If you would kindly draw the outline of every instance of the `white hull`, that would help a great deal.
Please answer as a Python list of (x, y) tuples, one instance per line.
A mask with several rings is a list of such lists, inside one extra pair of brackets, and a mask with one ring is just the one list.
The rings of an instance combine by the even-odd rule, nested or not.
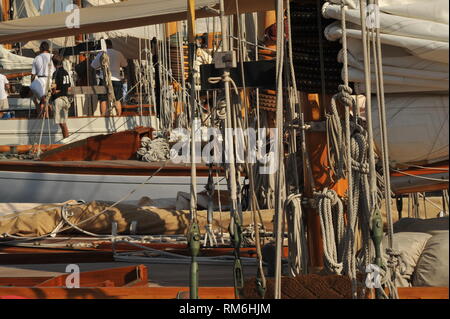
[[(0, 145), (32, 145), (36, 143), (41, 139), (41, 144), (59, 144), (63, 138), (59, 125), (55, 124), (54, 119), (45, 120), (37, 119), (10, 119), (10, 120), (0, 120)], [(137, 126), (144, 126), (158, 128), (158, 122), (156, 117), (142, 116), (130, 116), (128, 117), (89, 117), (69, 118), (67, 124), (71, 135), (63, 143), (68, 143), (84, 139), (91, 136), (123, 131), (135, 128)]]
[[(137, 201), (145, 196), (158, 201), (171, 199), (172, 201), (176, 198), (179, 191), (186, 192), (190, 192), (190, 176), (154, 176), (146, 185), (141, 185), (148, 177), (142, 176), (98, 175), (65, 174), (45, 173), (18, 172), (0, 171), (0, 202), (6, 203), (10, 203), (14, 202), (19, 203), (42, 203), (63, 202), (69, 200), (81, 200), (90, 201), (94, 200), (111, 201), (118, 201), (135, 189), (137, 189), (133, 194), (125, 199), (126, 202)], [(197, 177), (197, 190), (202, 191), (207, 181), (207, 177)]]

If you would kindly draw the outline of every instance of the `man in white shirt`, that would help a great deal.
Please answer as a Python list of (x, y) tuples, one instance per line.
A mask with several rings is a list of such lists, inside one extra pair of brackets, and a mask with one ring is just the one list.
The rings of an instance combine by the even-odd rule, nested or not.
[(38, 110), (38, 114), (43, 115), (48, 115), (46, 99), (47, 94), (50, 88), (47, 84), (49, 78), (51, 79), (55, 70), (52, 60), (52, 54), (51, 56), (48, 42), (45, 41), (40, 44), (40, 54), (33, 59), (32, 70), (32, 76), (31, 78), (32, 82), (30, 88), (34, 96), (38, 102), (37, 106)]
[[(122, 112), (122, 105), (121, 101), (123, 96), (123, 86), (120, 74), (121, 68), (124, 68), (128, 66), (127, 60), (121, 52), (116, 50), (112, 48), (112, 41), (109, 39), (105, 40), (107, 48), (106, 54), (108, 55), (110, 64), (109, 63), (109, 67), (111, 74), (111, 78), (115, 97), (116, 101), (115, 106), (117, 112), (117, 116), (121, 116)], [(100, 102), (100, 110), (102, 115), (107, 115), (107, 99), (108, 101), (107, 95), (99, 95), (98, 98)], [(97, 70), (101, 69), (101, 57), (104, 52), (100, 52), (96, 57), (91, 64), (91, 67)], [(99, 85), (105, 85), (105, 78), (102, 71), (100, 71), (100, 81)]]
[(0, 120), (3, 116), (3, 114), (2, 110), (6, 110), (9, 109), (8, 98), (7, 100), (8, 95), (7, 93), (9, 90), (9, 82), (7, 78), (2, 74), (0, 74)]

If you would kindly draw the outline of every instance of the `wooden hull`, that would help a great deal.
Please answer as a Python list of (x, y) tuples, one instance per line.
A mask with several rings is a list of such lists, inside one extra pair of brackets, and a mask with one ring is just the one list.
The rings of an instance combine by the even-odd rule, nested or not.
[[(0, 161), (0, 202), (8, 203), (12, 202), (23, 203), (32, 202), (39, 203), (60, 202), (73, 199), (113, 201), (118, 200), (133, 190), (137, 189), (131, 196), (127, 197), (126, 201), (138, 201), (141, 197), (146, 196), (154, 200), (175, 199), (178, 192), (190, 192), (190, 166), (183, 165), (167, 164), (160, 170), (162, 163), (149, 163), (131, 160), (129, 161), (79, 161), (57, 162), (25, 161)], [(206, 184), (208, 169), (204, 166), (198, 166), (197, 190), (202, 190)], [(151, 175), (155, 176), (147, 181)]]

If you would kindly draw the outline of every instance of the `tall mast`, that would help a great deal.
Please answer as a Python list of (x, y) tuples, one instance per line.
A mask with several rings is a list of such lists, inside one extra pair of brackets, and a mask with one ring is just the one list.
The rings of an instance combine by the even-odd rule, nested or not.
[[(75, 44), (79, 44), (79, 43), (83, 42), (83, 34), (80, 33), (80, 34), (75, 35)], [(73, 0), (73, 4), (77, 6), (77, 7), (81, 9), (83, 7), (82, 2), (82, 0)]]
[[(11, 20), (11, 9), (12, 7), (11, 2), (13, 1), (9, 0), (2, 0), (2, 4), (1, 8), (2, 10), (1, 15), (2, 21), (7, 21)], [(8, 43), (3, 45), (5, 49), (11, 49), (12, 47), (12, 45)]]
[(196, 17), (195, 8), (195, 0), (187, 0), (188, 16), (187, 14), (188, 30), (189, 54), (189, 67), (191, 83), (190, 96), (191, 120), (191, 181), (190, 216), (191, 220), (188, 238), (192, 259), (190, 273), (190, 299), (198, 299), (198, 284), (199, 280), (198, 275), (198, 265), (197, 258), (200, 248), (200, 234), (197, 217), (197, 191), (196, 186), (197, 182), (196, 175), (196, 156), (195, 152), (196, 138), (195, 140), (196, 132), (195, 118), (196, 110), (194, 69), (195, 53), (196, 55), (195, 44), (195, 21)]

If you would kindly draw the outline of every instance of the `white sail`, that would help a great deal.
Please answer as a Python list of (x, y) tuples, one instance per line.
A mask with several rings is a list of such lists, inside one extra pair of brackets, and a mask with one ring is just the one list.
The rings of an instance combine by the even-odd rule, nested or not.
[[(383, 59), (383, 67), (385, 75), (386, 92), (448, 91), (448, 75), (449, 55), (448, 32), (449, 28), (448, 19), (449, 3), (443, 0), (419, 1), (415, 0), (389, 1), (380, 1), (380, 37), (382, 45)], [(360, 13), (357, 5), (358, 1), (348, 1), (349, 8), (346, 12), (350, 81), (355, 82), (355, 88), (360, 92), (364, 92), (363, 58), (360, 25)], [(322, 11), (324, 17), (341, 20), (341, 8), (338, 1), (331, 1), (324, 4)], [(338, 21), (329, 25), (325, 30), (325, 37), (331, 41), (341, 40), (342, 34), (341, 22)]]
[[(430, 164), (448, 160), (449, 152), (449, 98), (448, 94), (425, 94), (410, 93), (406, 94), (386, 94), (388, 137), (388, 141), (390, 160), (392, 166), (417, 163), (422, 164)], [(378, 116), (377, 101), (375, 97), (372, 100), (372, 115), (374, 123), (374, 128), (375, 142), (377, 149), (381, 149), (380, 133)]]
[[(392, 166), (410, 163), (433, 163), (448, 160), (449, 151), (448, 118), (449, 59), (448, 32), (449, 28), (448, 19), (449, 5), (447, 0), (431, 0), (427, 1), (411, 0), (379, 0), (380, 39), (382, 46), (383, 69), (390, 159)], [(361, 27), (359, 1), (349, 1), (346, 12), (348, 71), (349, 81), (354, 83), (356, 93), (365, 93), (364, 58), (361, 40)], [(339, 0), (332, 0), (322, 6), (322, 13), (325, 18), (341, 19), (341, 4)], [(329, 41), (339, 41), (342, 36), (341, 20), (326, 26), (324, 34)], [(372, 100), (375, 143), (381, 150), (377, 100), (373, 96)], [(372, 93), (376, 84), (374, 65), (372, 63)], [(344, 62), (342, 49), (337, 58), (340, 63)]]
[(39, 11), (34, 4), (33, 1), (27, 0), (16, 0), (12, 2), (12, 3), (14, 11), (14, 19), (18, 19), (30, 17), (34, 17), (39, 15)]
[(0, 73), (15, 73), (25, 71), (30, 71), (31, 69), (33, 59), (26, 57), (20, 56), (12, 53), (6, 49), (0, 44)]

